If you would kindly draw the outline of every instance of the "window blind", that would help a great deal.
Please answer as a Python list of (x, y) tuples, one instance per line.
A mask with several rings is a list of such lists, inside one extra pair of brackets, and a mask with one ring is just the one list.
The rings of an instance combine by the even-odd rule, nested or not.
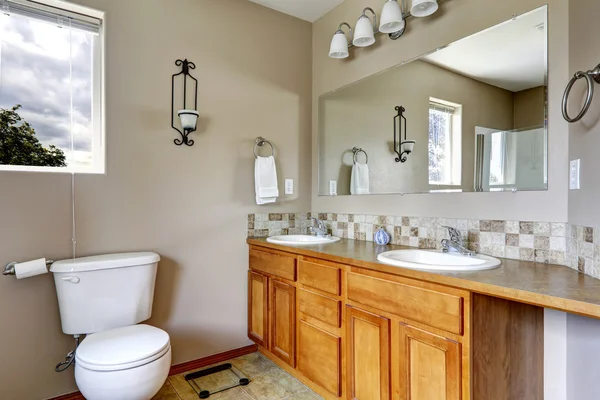
[(434, 102), (430, 102), (430, 104), (429, 109), (450, 114), (454, 114), (455, 112), (456, 111), (454, 107), (447, 105), (439, 103)]
[(99, 34), (102, 22), (100, 19), (95, 18), (62, 9), (49, 6), (32, 1), (24, 0), (0, 0), (0, 6), (3, 13), (9, 15), (13, 14), (46, 22), (60, 26), (68, 26), (73, 29)]

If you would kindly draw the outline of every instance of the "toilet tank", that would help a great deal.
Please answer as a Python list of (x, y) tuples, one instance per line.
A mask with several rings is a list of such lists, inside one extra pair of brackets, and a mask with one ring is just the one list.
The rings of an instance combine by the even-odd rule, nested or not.
[(100, 255), (59, 261), (53, 263), (50, 270), (54, 275), (63, 333), (68, 334), (87, 334), (136, 324), (150, 318), (152, 309), (157, 267), (160, 258), (158, 254), (149, 252)]

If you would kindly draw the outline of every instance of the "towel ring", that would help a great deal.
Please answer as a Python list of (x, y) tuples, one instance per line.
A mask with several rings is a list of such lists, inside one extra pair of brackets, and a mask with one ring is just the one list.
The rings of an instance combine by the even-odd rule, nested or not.
[(355, 164), (358, 163), (357, 157), (359, 153), (364, 153), (366, 160), (365, 164), (368, 164), (368, 155), (364, 149), (355, 147), (352, 149), (353, 155), (353, 161)]
[[(594, 69), (586, 72), (578, 71), (570, 81), (566, 88), (562, 101), (562, 113), (566, 121), (573, 123), (582, 119), (588, 111), (592, 103), (594, 92), (594, 82), (600, 84), (600, 64)], [(575, 118), (571, 118), (568, 114), (568, 102), (569, 96), (574, 85), (578, 80), (582, 78), (586, 80), (588, 87), (587, 89), (586, 100), (582, 109), (578, 115)]]
[(274, 146), (267, 140), (262, 137), (257, 137), (255, 141), (254, 150), (253, 150), (255, 158), (258, 158), (259, 156), (257, 153), (257, 147), (262, 147), (266, 144), (268, 144), (271, 148), (271, 156), (274, 156)]

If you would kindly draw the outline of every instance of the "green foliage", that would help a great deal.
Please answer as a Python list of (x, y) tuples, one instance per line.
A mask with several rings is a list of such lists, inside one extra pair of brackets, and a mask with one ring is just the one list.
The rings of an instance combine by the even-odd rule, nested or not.
[(22, 105), (16, 105), (9, 110), (5, 109), (0, 109), (0, 164), (9, 165), (35, 166), (66, 167), (66, 158), (64, 152), (52, 144), (48, 148), (44, 148), (35, 135), (35, 131), (29, 123), (22, 119), (17, 112)]

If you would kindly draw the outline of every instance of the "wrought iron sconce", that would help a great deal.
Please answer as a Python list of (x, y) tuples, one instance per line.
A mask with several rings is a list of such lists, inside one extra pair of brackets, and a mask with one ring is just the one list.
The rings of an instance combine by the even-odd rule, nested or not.
[[(397, 111), (397, 115), (394, 118), (394, 150), (398, 156), (395, 159), (396, 162), (406, 162), (408, 156), (414, 149), (416, 141), (412, 140), (407, 140), (406, 135), (406, 125), (407, 121), (403, 114), (407, 110), (402, 106), (396, 106), (395, 109)], [(404, 140), (402, 140), (402, 133), (404, 130)], [(404, 129), (402, 129), (402, 123), (404, 123)]]
[[(195, 69), (196, 67), (194, 63), (190, 62), (186, 59), (182, 60), (178, 59), (175, 63), (176, 66), (181, 66), (182, 70), (178, 73), (172, 76), (172, 98), (171, 121), (172, 128), (179, 132), (181, 137), (174, 140), (174, 143), (179, 146), (183, 144), (190, 146), (194, 144), (193, 140), (189, 139), (189, 134), (195, 131), (199, 114), (197, 110), (198, 81), (190, 74), (190, 69)], [(175, 126), (175, 81), (177, 76), (183, 75), (183, 109), (179, 110), (177, 113), (181, 121), (181, 130)], [(193, 80), (194, 90), (194, 109), (187, 109), (187, 81), (188, 77)]]

